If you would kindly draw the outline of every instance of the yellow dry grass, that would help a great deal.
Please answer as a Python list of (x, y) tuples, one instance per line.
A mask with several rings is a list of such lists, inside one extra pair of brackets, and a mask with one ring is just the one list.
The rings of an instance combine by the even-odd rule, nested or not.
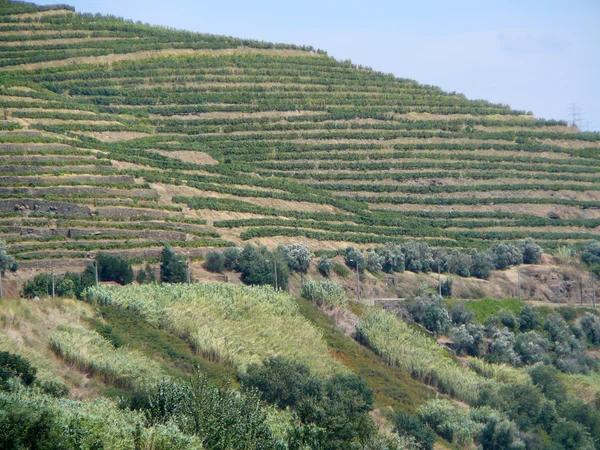
[(208, 153), (196, 151), (175, 151), (153, 150), (155, 152), (168, 157), (176, 158), (182, 161), (187, 162), (204, 165), (212, 165), (220, 163), (208, 154)]
[(42, 380), (59, 380), (71, 387), (71, 398), (89, 398), (95, 394), (95, 384), (87, 379), (84, 375), (71, 368), (56, 357), (49, 347), (49, 337), (60, 324), (85, 324), (85, 319), (94, 316), (93, 308), (86, 304), (72, 299), (59, 299), (53, 300), (48, 298), (37, 301), (23, 299), (13, 300), (4, 299), (0, 305), (0, 350), (7, 351), (23, 355), (38, 369), (37, 376)]
[(96, 138), (103, 142), (115, 142), (132, 140), (142, 138), (150, 135), (149, 134), (140, 132), (124, 131), (114, 131), (112, 132), (90, 132), (84, 133), (85, 135)]
[(25, 64), (3, 67), (0, 70), (27, 70), (52, 67), (59, 67), (74, 64), (112, 64), (116, 62), (165, 57), (174, 56), (181, 56), (185, 55), (190, 56), (213, 55), (212, 56), (242, 54), (261, 54), (283, 56), (318, 56), (317, 54), (299, 50), (285, 49), (257, 49), (246, 47), (239, 47), (230, 49), (212, 50), (170, 49), (151, 51), (142, 51), (123, 54), (112, 54), (100, 56), (95, 56), (75, 57), (67, 59)]

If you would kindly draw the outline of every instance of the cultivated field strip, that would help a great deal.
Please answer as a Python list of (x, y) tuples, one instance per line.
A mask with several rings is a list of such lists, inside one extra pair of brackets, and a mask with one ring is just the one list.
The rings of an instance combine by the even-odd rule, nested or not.
[(332, 58), (312, 48), (177, 31), (63, 9), (20, 14), (0, 13), (0, 224), (11, 252), (20, 259), (85, 258), (97, 250), (122, 251), (137, 259), (167, 243), (196, 256), (203, 248), (305, 238), (367, 246), (418, 238), (446, 247), (485, 247), (497, 241), (512, 241), (531, 236), (549, 248), (594, 238), (600, 233), (600, 135), (583, 133), (561, 121), (536, 119), (528, 112), (464, 96)]

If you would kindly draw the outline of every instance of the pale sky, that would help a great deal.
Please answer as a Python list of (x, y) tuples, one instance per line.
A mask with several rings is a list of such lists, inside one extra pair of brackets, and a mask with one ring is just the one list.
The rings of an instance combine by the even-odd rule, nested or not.
[(570, 121), (569, 107), (575, 102), (581, 111), (583, 130), (600, 130), (600, 0), (504, 0), (500, 1), (464, 0), (422, 0), (322, 1), (308, 0), (293, 2), (266, 0), (243, 1), (231, 0), (171, 0), (167, 1), (141, 0), (39, 0), (37, 4), (68, 3), (79, 12), (110, 14), (137, 21), (193, 31), (269, 41), (309, 45), (322, 49), (337, 59), (351, 59), (353, 63), (371, 67), (376, 70), (465, 94), (469, 99), (482, 99), (533, 112), (537, 117)]

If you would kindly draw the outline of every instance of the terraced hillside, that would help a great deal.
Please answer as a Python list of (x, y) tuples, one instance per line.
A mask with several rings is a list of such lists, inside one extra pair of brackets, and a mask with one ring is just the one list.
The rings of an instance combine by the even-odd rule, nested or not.
[(316, 250), (343, 248), (350, 243), (366, 246), (417, 238), (443, 247), (488, 247), (491, 243), (533, 237), (545, 248), (597, 238), (600, 233), (600, 134), (581, 132), (563, 122), (535, 119), (530, 113), (452, 93), (334, 59), (315, 49), (184, 32), (144, 25), (110, 17), (77, 14), (67, 7), (44, 8), (0, 0), (0, 227), (12, 253), (21, 261), (60, 259), (64, 262), (87, 258), (96, 250), (111, 250), (141, 260), (155, 256), (164, 242), (195, 256), (209, 247), (242, 245), (247, 240), (273, 245), (302, 241)]

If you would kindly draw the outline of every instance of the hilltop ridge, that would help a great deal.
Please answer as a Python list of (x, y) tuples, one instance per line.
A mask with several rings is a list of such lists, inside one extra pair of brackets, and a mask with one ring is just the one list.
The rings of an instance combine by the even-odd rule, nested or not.
[(340, 250), (349, 244), (364, 247), (415, 239), (446, 248), (480, 248), (533, 236), (546, 250), (564, 244), (575, 245), (598, 236), (600, 221), (600, 134), (583, 133), (561, 121), (535, 119), (530, 113), (456, 94), (336, 59), (312, 48), (165, 29), (107, 16), (77, 13), (67, 6), (42, 7), (2, 0), (0, 4), (0, 198), (1, 224), (10, 252), (27, 267), (39, 267), (51, 258), (65, 265), (86, 259), (97, 250), (116, 251), (137, 261), (155, 258), (163, 242), (194, 257), (213, 247), (304, 242), (316, 250)]

